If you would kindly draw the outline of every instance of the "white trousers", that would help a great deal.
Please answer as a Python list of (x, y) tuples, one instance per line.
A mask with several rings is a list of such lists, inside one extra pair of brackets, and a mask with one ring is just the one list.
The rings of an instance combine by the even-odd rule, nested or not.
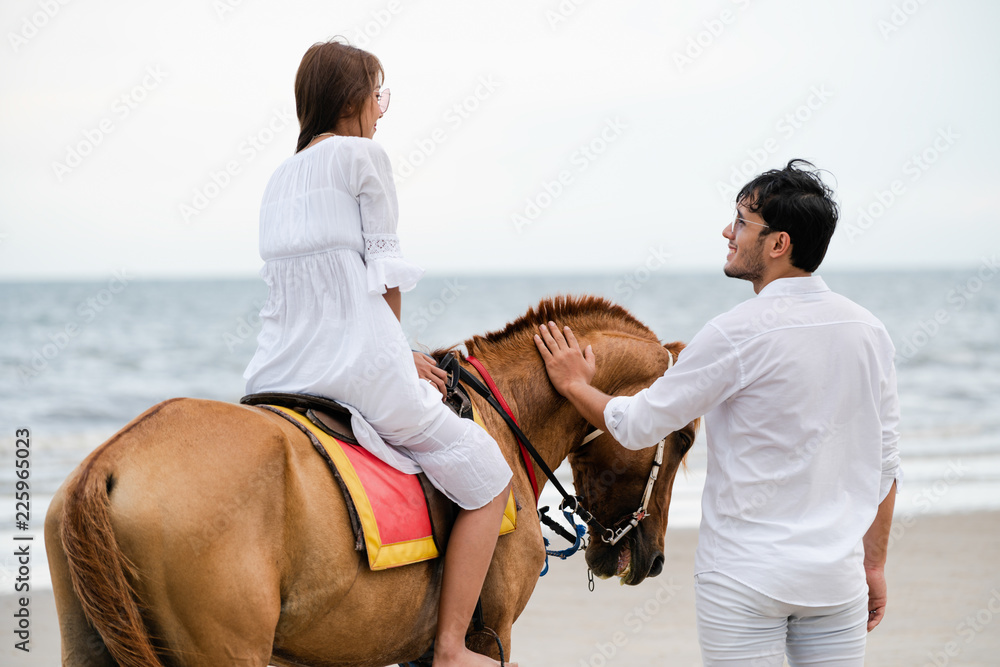
[(863, 667), (868, 617), (868, 595), (846, 604), (824, 607), (811, 607), (789, 604), (772, 599), (720, 573), (711, 572), (695, 575), (695, 590), (698, 631), (704, 666), (722, 665), (729, 667), (782, 667), (787, 652), (789, 666)]

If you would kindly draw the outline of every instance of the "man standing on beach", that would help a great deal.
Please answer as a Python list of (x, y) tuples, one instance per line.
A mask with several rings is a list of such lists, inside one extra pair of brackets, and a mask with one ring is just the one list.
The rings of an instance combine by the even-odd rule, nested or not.
[(690, 342), (673, 367), (648, 388), (631, 397), (610, 397), (590, 385), (597, 364), (590, 345), (582, 350), (571, 330), (547, 323), (535, 338), (553, 385), (587, 420), (631, 449), (647, 448), (699, 416), (705, 415), (708, 463), (695, 572), (696, 609), (700, 642), (705, 665), (781, 666), (786, 653), (791, 665), (863, 666), (866, 634), (882, 620), (886, 602), (884, 567), (899, 467), (898, 444), (899, 409), (891, 340), (883, 325), (866, 310), (832, 291), (814, 273), (825, 255), (839, 216), (833, 194), (807, 162), (792, 160), (784, 169), (767, 171), (750, 182), (738, 193), (736, 219), (722, 230), (729, 245), (725, 274), (752, 282), (756, 296), (709, 322)]

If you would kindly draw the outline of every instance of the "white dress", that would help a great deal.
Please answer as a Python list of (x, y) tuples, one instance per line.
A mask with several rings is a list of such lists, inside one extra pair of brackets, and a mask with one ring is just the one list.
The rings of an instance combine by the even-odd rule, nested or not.
[(473, 421), (460, 419), (442, 403), (440, 393), (428, 382), (419, 380), (411, 352), (398, 320), (382, 296), (388, 287), (411, 290), (424, 272), (403, 258), (396, 230), (398, 210), (391, 166), (385, 151), (370, 138), (333, 136), (301, 151), (280, 164), (266, 187), (260, 212), (260, 254), (265, 263), (261, 273), (269, 288), (269, 297), (260, 314), (262, 322), (257, 351), (244, 373), (247, 393), (286, 392), (319, 395), (338, 401), (350, 409), (356, 437), (364, 447), (391, 466), (408, 473), (423, 471), (433, 484), (464, 509), (479, 508), (497, 496), (511, 479), (511, 471), (495, 441)]

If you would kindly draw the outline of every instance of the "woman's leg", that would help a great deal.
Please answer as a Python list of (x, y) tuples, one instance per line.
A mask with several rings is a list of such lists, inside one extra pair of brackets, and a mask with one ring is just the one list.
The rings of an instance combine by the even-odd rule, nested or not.
[(411, 352), (406, 348), (397, 367), (387, 368), (378, 375), (378, 386), (361, 384), (352, 387), (357, 390), (348, 398), (385, 442), (407, 450), (432, 484), (459, 506), (460, 510), (446, 548), (442, 588), (433, 663), (438, 667), (497, 665), (496, 661), (466, 649), (465, 637), (492, 558), (511, 485), (512, 472), (497, 444), (478, 424), (458, 417), (441, 402), (441, 396), (432, 385), (418, 379)]
[(466, 648), (465, 637), (492, 558), (510, 488), (509, 484), (498, 496), (484, 506), (473, 510), (461, 510), (453, 527), (446, 551), (443, 581), (434, 654), (435, 667), (445, 667), (453, 665), (497, 665), (496, 661), (470, 651)]

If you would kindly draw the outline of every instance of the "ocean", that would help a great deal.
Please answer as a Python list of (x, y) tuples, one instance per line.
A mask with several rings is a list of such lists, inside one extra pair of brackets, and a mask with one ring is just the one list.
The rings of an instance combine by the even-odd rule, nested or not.
[[(0, 360), (0, 541), (9, 546), (15, 533), (15, 430), (30, 428), (30, 533), (40, 542), (45, 508), (61, 481), (90, 451), (147, 408), (168, 398), (184, 396), (235, 402), (244, 394), (243, 370), (255, 350), (258, 311), (267, 293), (260, 279), (150, 281), (116, 273), (101, 281), (1, 283)], [(820, 272), (831, 288), (866, 307), (885, 323), (897, 347), (897, 370), (902, 412), (901, 441), (904, 475), (896, 508), (897, 523), (910, 525), (924, 515), (1000, 508), (1000, 281), (986, 264), (965, 270), (904, 272)], [(751, 285), (716, 274), (669, 274), (640, 268), (614, 275), (482, 276), (429, 276), (403, 298), (403, 325), (414, 346), (429, 349), (457, 344), (472, 335), (499, 329), (544, 297), (559, 294), (599, 294), (625, 307), (664, 341), (689, 340), (710, 318), (753, 296)], [(676, 527), (697, 527), (705, 466), (704, 437), (700, 436), (675, 484), (669, 524)], [(7, 590), (16, 569), (11, 555), (0, 557), (0, 589)], [(32, 575), (35, 587), (50, 586), (44, 561), (36, 559)], [(558, 497), (547, 488), (541, 504), (557, 505)], [(569, 485), (569, 471), (564, 467), (558, 474)]]

